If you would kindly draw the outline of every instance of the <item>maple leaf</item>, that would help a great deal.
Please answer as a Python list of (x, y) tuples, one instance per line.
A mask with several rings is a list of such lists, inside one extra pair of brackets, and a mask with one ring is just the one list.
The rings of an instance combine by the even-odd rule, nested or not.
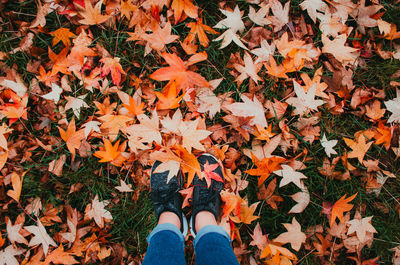
[(27, 113), (26, 109), (28, 102), (28, 94), (26, 94), (21, 98), (16, 95), (13, 91), (10, 91), (10, 98), (13, 103), (9, 103), (1, 104), (0, 107), (0, 113), (4, 115), (8, 118), (9, 118), (9, 126), (19, 119), (21, 118), (27, 120)]
[(374, 233), (378, 233), (377, 232), (371, 223), (373, 216), (369, 216), (371, 217), (367, 217), (360, 219), (362, 220), (356, 219), (354, 219), (347, 222), (347, 225), (351, 225), (350, 226), (347, 232), (347, 235), (351, 234), (355, 232), (357, 236), (361, 243), (364, 243), (366, 240), (366, 232)]
[(66, 252), (65, 253), (64, 248), (62, 244), (60, 244), (60, 246), (51, 252), (46, 258), (43, 264), (43, 265), (54, 264), (63, 264), (67, 265), (80, 263), (73, 257), (74, 253)]
[(400, 123), (400, 89), (397, 89), (396, 93), (397, 97), (391, 100), (386, 101), (384, 102), (386, 107), (388, 111), (392, 112), (392, 113), (387, 122), (389, 123), (393, 122), (398, 123)]
[[(297, 260), (297, 257), (291, 252), (287, 249), (283, 247), (278, 243), (274, 243), (270, 242), (262, 251), (260, 255), (261, 260), (262, 259), (269, 256), (272, 256), (272, 262), (274, 262), (274, 264), (280, 264), (281, 259), (281, 255), (291, 260)], [(287, 260), (286, 264), (290, 264), (292, 262), (288, 261)]]
[(116, 141), (115, 140), (118, 136), (120, 130), (125, 130), (126, 127), (128, 122), (133, 120), (132, 118), (124, 115), (112, 115), (108, 114), (98, 118), (98, 119), (102, 121), (102, 124), (100, 128), (105, 131), (105, 132), (110, 139), (112, 141)]
[(212, 41), (218, 41), (223, 40), (219, 49), (222, 49), (228, 46), (232, 41), (237, 45), (243, 49), (248, 50), (248, 49), (242, 42), (238, 36), (232, 29), (228, 29), (217, 38)]
[(277, 65), (275, 60), (271, 54), (269, 57), (268, 63), (265, 63), (264, 66), (266, 67), (267, 71), (267, 73), (275, 77), (279, 78), (283, 78), (287, 79), (288, 77), (286, 74), (288, 71), (284, 68), (282, 64), (281, 65)]
[(108, 139), (104, 139), (104, 149), (99, 151), (96, 151), (93, 155), (102, 159), (98, 161), (101, 162), (108, 162), (112, 161), (117, 158), (120, 154), (120, 151), (118, 150), (119, 146), (119, 139), (113, 146), (112, 144)]
[(189, 42), (193, 42), (196, 36), (197, 36), (201, 46), (206, 47), (208, 47), (209, 43), (209, 40), (205, 32), (213, 34), (218, 34), (218, 32), (214, 30), (210, 27), (207, 25), (203, 24), (202, 18), (200, 18), (195, 22), (191, 22), (185, 25), (190, 28), (190, 31), (186, 39), (188, 43)]
[(136, 136), (141, 137), (141, 142), (150, 143), (150, 145), (153, 141), (158, 144), (161, 144), (162, 138), (159, 128), (159, 118), (156, 110), (154, 109), (152, 114), (152, 118), (150, 119), (147, 115), (143, 114), (138, 115), (137, 117), (140, 122), (140, 124), (134, 124), (123, 130), (125, 132), (131, 136)]
[(110, 15), (102, 15), (101, 13), (101, 9), (103, 1), (103, 0), (98, 1), (93, 8), (92, 4), (90, 0), (84, 0), (85, 6), (84, 8), (78, 8), (82, 11), (80, 11), (80, 15), (85, 18), (79, 21), (79, 23), (86, 25), (92, 25), (101, 24), (103, 23), (111, 17)]
[(388, 128), (384, 126), (382, 122), (379, 122), (378, 127), (377, 129), (376, 127), (377, 133), (374, 137), (376, 139), (375, 144), (379, 145), (380, 144), (384, 143), (386, 150), (388, 150), (391, 144), (392, 135), (392, 131), (391, 128)]
[(46, 257), (47, 255), (49, 247), (50, 246), (57, 246), (56, 242), (50, 237), (46, 231), (45, 227), (43, 225), (39, 219), (37, 222), (37, 226), (33, 225), (29, 226), (25, 226), (24, 229), (28, 231), (33, 234), (34, 234), (34, 237), (30, 240), (28, 245), (29, 247), (36, 246), (41, 244), (43, 246), (43, 250)]
[(83, 100), (86, 96), (88, 94), (82, 95), (75, 98), (76, 97), (66, 96), (67, 102), (65, 106), (65, 110), (72, 109), (75, 116), (79, 119), (80, 119), (80, 111), (83, 106), (83, 108), (87, 108), (89, 107), (85, 101)]
[(254, 213), (257, 207), (260, 202), (253, 203), (251, 206), (248, 206), (248, 203), (246, 199), (241, 205), (240, 208), (240, 216), (230, 216), (230, 218), (233, 222), (238, 223), (251, 224), (251, 222), (259, 218), (259, 216), (254, 216)]
[(7, 237), (13, 245), (16, 241), (18, 243), (25, 244), (27, 245), (28, 243), (26, 239), (20, 234), (21, 226), (22, 228), (23, 223), (18, 223), (18, 225), (16, 221), (15, 225), (12, 225), (12, 223), (10, 219), (7, 219)]
[(353, 150), (348, 154), (347, 158), (358, 158), (358, 159), (361, 164), (366, 153), (370, 147), (372, 145), (373, 141), (366, 143), (366, 139), (364, 135), (360, 134), (357, 139), (357, 141), (354, 141), (348, 138), (343, 138), (344, 142)]
[(180, 123), (179, 128), (180, 135), (182, 136), (182, 145), (185, 149), (186, 148), (190, 153), (192, 148), (199, 149), (197, 150), (205, 151), (203, 145), (199, 142), (209, 136), (212, 132), (211, 132), (207, 130), (197, 130), (198, 122), (199, 124), (200, 119), (197, 119), (193, 121), (185, 121)]
[(290, 1), (286, 3), (284, 7), (283, 7), (281, 2), (277, 0), (271, 0), (270, 2), (270, 6), (271, 10), (274, 15), (275, 16), (268, 17), (274, 27), (274, 32), (276, 32), (280, 31), (283, 27), (284, 26), (289, 23), (289, 13)]
[(178, 96), (178, 92), (176, 88), (175, 82), (173, 82), (169, 85), (167, 85), (166, 89), (161, 93), (156, 91), (154, 92), (156, 95), (159, 101), (157, 103), (157, 110), (174, 109), (179, 107), (179, 103), (184, 95)]
[(127, 0), (125, 1), (121, 0), (121, 9), (120, 7), (121, 14), (121, 18), (125, 16), (129, 21), (131, 18), (131, 12), (135, 12), (138, 8), (139, 7), (133, 4), (132, 4), (131, 0)]
[(97, 121), (90, 121), (82, 125), (83, 129), (84, 127), (85, 138), (87, 138), (91, 132), (96, 132), (101, 133), (99, 125), (101, 124), (101, 123)]
[(327, 140), (326, 135), (323, 135), (322, 139), (320, 140), (321, 144), (324, 148), (324, 150), (328, 157), (332, 156), (330, 155), (333, 154), (337, 154), (337, 152), (332, 148), (337, 144), (338, 140)]
[(19, 200), (21, 193), (23, 178), (24, 174), (21, 175), (23, 176), (19, 176), (16, 172), (12, 172), (11, 179), (11, 181), (13, 189), (7, 191), (7, 195), (14, 199), (17, 202), (19, 202)]
[(94, 199), (93, 199), (91, 204), (88, 204), (85, 210), (85, 218), (92, 219), (94, 219), (95, 223), (101, 228), (105, 227), (104, 226), (104, 222), (107, 222), (112, 220), (113, 218), (110, 212), (104, 208), (110, 203), (107, 200), (101, 201), (98, 200), (98, 196), (97, 193)]
[(287, 160), (286, 159), (279, 157), (274, 157), (276, 156), (272, 157), (264, 158), (260, 161), (258, 161), (257, 158), (253, 157), (254, 162), (257, 167), (257, 169), (250, 169), (245, 171), (247, 174), (260, 176), (258, 180), (258, 186), (261, 186), (270, 175), (273, 172), (277, 170), (282, 168), (280, 164)]
[(15, 256), (23, 254), (25, 251), (26, 250), (18, 248), (13, 245), (10, 245), (8, 246), (2, 250), (0, 250), (0, 264), (3, 265), (3, 264), (8, 265), (16, 265), (20, 264), (16, 258), (15, 257)]
[(179, 36), (177, 35), (171, 35), (171, 25), (169, 22), (165, 24), (164, 28), (161, 29), (161, 28), (158, 23), (153, 30), (152, 34), (143, 34), (142, 39), (147, 41), (149, 47), (157, 51), (161, 51), (165, 49), (167, 43), (168, 44), (174, 42), (175, 40), (179, 38)]
[(229, 192), (225, 190), (221, 190), (221, 198), (224, 203), (223, 208), (223, 217), (225, 217), (229, 216), (232, 211), (235, 216), (240, 216), (241, 212), (241, 204), (246, 202), (239, 196), (239, 195), (232, 192)]
[(232, 114), (236, 116), (247, 117), (251, 116), (252, 117), (251, 121), (251, 125), (253, 125), (257, 124), (263, 127), (268, 127), (268, 126), (265, 115), (265, 110), (263, 106), (255, 96), (254, 95), (253, 101), (244, 95), (241, 95), (241, 99), (243, 100), (243, 103), (238, 103), (236, 102), (225, 107), (232, 112)]
[(368, 105), (365, 106), (366, 110), (366, 115), (373, 120), (377, 120), (381, 119), (386, 111), (385, 109), (381, 109), (381, 103), (379, 100), (375, 100), (372, 104)]
[(267, 40), (264, 39), (260, 44), (261, 46), (262, 47), (251, 50), (251, 54), (252, 53), (258, 57), (255, 61), (254, 64), (256, 64), (260, 62), (268, 62), (270, 58), (274, 53), (276, 48), (274, 43), (271, 43), (271, 45), (268, 44)]
[(354, 205), (352, 204), (347, 203), (351, 201), (357, 196), (358, 193), (355, 194), (347, 198), (344, 198), (348, 195), (346, 194), (337, 201), (335, 203), (332, 207), (332, 209), (330, 221), (330, 227), (335, 222), (336, 218), (343, 222), (343, 213), (349, 211), (353, 208)]
[(121, 74), (126, 74), (119, 62), (121, 58), (115, 57), (113, 58), (103, 58), (99, 61), (103, 63), (101, 76), (104, 77), (108, 75), (111, 72), (112, 79), (114, 84), (118, 86), (119, 86), (121, 79)]
[(322, 47), (322, 53), (331, 53), (337, 60), (343, 64), (349, 64), (354, 63), (359, 54), (357, 53), (357, 49), (350, 47), (344, 45), (347, 39), (347, 38), (346, 34), (342, 34), (331, 40), (324, 34), (322, 36), (323, 49)]
[(259, 223), (258, 222), (255, 228), (254, 227), (253, 233), (251, 236), (253, 240), (250, 243), (251, 246), (257, 246), (258, 248), (258, 249), (262, 250), (266, 247), (267, 243), (267, 237), (264, 235), (263, 234)]
[(51, 83), (52, 87), (52, 91), (47, 94), (41, 96), (44, 98), (48, 100), (53, 100), (56, 105), (60, 99), (61, 94), (63, 91), (63, 89), (61, 87), (54, 83)]
[(234, 33), (239, 32), (237, 31), (242, 32), (245, 28), (244, 24), (242, 20), (242, 14), (238, 6), (236, 5), (235, 10), (234, 8), (233, 12), (226, 10), (220, 9), (220, 10), (226, 17), (226, 18), (218, 22), (214, 27), (214, 28), (225, 29), (229, 29)]
[[(145, 104), (143, 103), (145, 102), (140, 102), (140, 100), (137, 100), (132, 97), (128, 96), (129, 99), (127, 103), (122, 104), (124, 108), (125, 108), (129, 111), (128, 112), (126, 115), (135, 117), (136, 116), (144, 113), (144, 111), (143, 109)], [(121, 113), (121, 110), (120, 111)]]
[(174, 12), (174, 14), (175, 24), (176, 24), (181, 20), (183, 11), (188, 17), (190, 17), (196, 19), (198, 16), (198, 9), (192, 2), (192, 0), (173, 0), (172, 5), (171, 3), (171, 8)]
[(0, 84), (1, 85), (8, 88), (12, 90), (21, 98), (25, 95), (28, 89), (22, 81), (18, 78), (17, 77), (17, 82), (11, 80), (7, 80), (7, 79), (1, 81)]
[(375, 5), (365, 6), (365, 0), (361, 0), (358, 4), (358, 5), (353, 11), (350, 15), (354, 17), (360, 29), (361, 33), (365, 33), (365, 27), (373, 27), (377, 26), (377, 20), (373, 18), (373, 15), (380, 10), (384, 6), (380, 5)]
[(304, 185), (301, 192), (298, 192), (290, 196), (293, 200), (297, 202), (297, 204), (291, 208), (289, 212), (287, 213), (300, 213), (304, 211), (304, 210), (308, 205), (310, 201), (310, 195), (308, 190)]
[(303, 189), (304, 185), (303, 183), (302, 185), (301, 179), (306, 179), (307, 177), (303, 174), (300, 172), (295, 171), (291, 166), (285, 165), (281, 165), (282, 169), (272, 172), (277, 175), (282, 177), (279, 187), (282, 187), (292, 182), (301, 189)]
[(126, 184), (126, 182), (121, 179), (120, 180), (120, 186), (116, 186), (115, 188), (120, 192), (133, 192), (132, 188), (132, 184)]
[(13, 131), (14, 130), (10, 128), (5, 124), (3, 123), (0, 127), (0, 147), (4, 149), (4, 150), (8, 150), (7, 141), (6, 137), (4, 135), (9, 133)]
[(264, 26), (269, 24), (271, 23), (269, 19), (267, 18), (266, 17), (269, 11), (269, 5), (264, 5), (256, 12), (254, 8), (251, 6), (249, 6), (249, 13), (248, 15), (251, 21), (260, 26)]
[(249, 77), (255, 82), (262, 81), (262, 80), (257, 74), (260, 70), (263, 64), (259, 63), (255, 64), (252, 59), (250, 55), (246, 52), (244, 54), (244, 61), (245, 65), (244, 66), (240, 64), (234, 64), (234, 68), (241, 74), (234, 80), (240, 84), (246, 79)]
[(310, 17), (313, 21), (315, 24), (316, 22), (317, 14), (317, 10), (321, 11), (325, 11), (325, 10), (327, 7), (326, 3), (325, 3), (321, 0), (306, 0), (299, 4), (301, 5), (302, 10), (307, 10), (307, 12)]
[(285, 228), (286, 228), (288, 232), (283, 233), (273, 240), (274, 242), (278, 242), (283, 244), (290, 243), (292, 248), (297, 251), (299, 251), (301, 247), (302, 244), (305, 243), (306, 239), (306, 235), (301, 231), (301, 226), (298, 222), (294, 217), (291, 224), (289, 223), (285, 223), (283, 224)]
[(283, 199), (282, 197), (278, 195), (274, 195), (274, 193), (276, 186), (277, 179), (275, 177), (268, 185), (266, 189), (265, 186), (266, 185), (261, 185), (261, 186), (258, 193), (257, 192), (257, 197), (259, 200), (263, 200), (268, 204), (274, 209), (277, 210), (278, 208), (277, 204), (283, 201)]
[(82, 130), (76, 131), (75, 121), (74, 116), (73, 118), (68, 125), (67, 130), (64, 131), (61, 127), (58, 127), (61, 138), (65, 141), (68, 149), (72, 155), (74, 158), (75, 156), (75, 149), (79, 149), (81, 145), (81, 142), (84, 137), (84, 130)]
[[(202, 113), (206, 113), (207, 111), (210, 118), (211, 119), (214, 117), (217, 112), (220, 112), (221, 106), (221, 99), (215, 95), (211, 88), (205, 87), (199, 89), (197, 89), (196, 92), (195, 104), (198, 106), (197, 112)], [(216, 79), (218, 80), (213, 80), (209, 82), (212, 87), (215, 88), (219, 85), (218, 84), (223, 80), (221, 79)]]
[(195, 85), (202, 87), (208, 87), (209, 83), (199, 74), (192, 71), (188, 70), (188, 66), (196, 62), (204, 60), (208, 57), (205, 52), (198, 54), (196, 58), (200, 58), (192, 63), (191, 60), (195, 55), (193, 55), (186, 63), (176, 55), (163, 52), (162, 55), (163, 57), (170, 66), (159, 69), (150, 75), (149, 77), (155, 80), (160, 81), (167, 81), (165, 80), (175, 81), (178, 90), (182, 89), (186, 89)]
[(205, 162), (207, 163), (203, 165), (203, 169), (201, 172), (202, 179), (205, 178), (207, 184), (207, 188), (211, 186), (212, 179), (213, 180), (224, 183), (223, 182), (225, 181), (215, 172), (214, 171), (219, 165), (218, 163), (212, 164), (208, 164), (208, 161)]
[(293, 97), (287, 99), (286, 102), (294, 106), (295, 107), (294, 114), (297, 115), (302, 115), (306, 114), (311, 110), (318, 110), (318, 107), (326, 103), (322, 100), (315, 100), (316, 90), (316, 86), (314, 83), (309, 89), (307, 93), (302, 86), (298, 83), (295, 81), (293, 81), (294, 86), (294, 90), (297, 96), (297, 98)]
[(75, 34), (71, 32), (69, 28), (60, 28), (55, 31), (51, 32), (51, 35), (55, 36), (54, 37), (52, 44), (54, 46), (60, 42), (60, 41), (66, 46), (70, 46), (71, 44), (70, 38), (73, 38), (77, 36)]

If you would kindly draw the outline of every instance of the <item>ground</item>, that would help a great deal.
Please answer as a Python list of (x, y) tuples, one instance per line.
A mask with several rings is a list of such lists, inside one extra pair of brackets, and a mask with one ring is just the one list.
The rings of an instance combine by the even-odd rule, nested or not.
[[(357, 48), (357, 58), (347, 65), (328, 52), (322, 52), (317, 59), (293, 71), (287, 71), (287, 78), (274, 76), (263, 65), (257, 73), (263, 80), (255, 82), (249, 78), (237, 83), (239, 73), (234, 64), (244, 65), (242, 58), (249, 53), (233, 43), (220, 50), (221, 41), (211, 41), (220, 35), (208, 34), (210, 44), (206, 47), (199, 46), (197, 51), (207, 55), (188, 68), (210, 81), (221, 78), (221, 82), (214, 92), (222, 107), (215, 116), (198, 110), (199, 105), (189, 101), (200, 90), (188, 91), (189, 87), (179, 87), (174, 97), (182, 96), (176, 106), (160, 107), (160, 98), (153, 91), (164, 92), (169, 79), (151, 78), (151, 74), (167, 66), (164, 52), (177, 54), (185, 62), (191, 57), (180, 45), (190, 33), (187, 23), (198, 20), (185, 16), (177, 22), (174, 16), (177, 12), (168, 5), (160, 9), (155, 6), (145, 9), (151, 22), (164, 25), (167, 17), (177, 38), (158, 50), (153, 48), (146, 52), (146, 40), (132, 41), (130, 34), (139, 26), (121, 15), (120, 1), (103, 1), (101, 12), (112, 16), (100, 23), (84, 23), (79, 5), (97, 1), (43, 1), (60, 4), (60, 10), (49, 12), (38, 25), (32, 25), (41, 8), (36, 1), (5, 1), (0, 2), (0, 67), (2, 124), (14, 131), (0, 133), (6, 137), (8, 152), (1, 146), (3, 160), (7, 159), (1, 170), (0, 204), (2, 208), (0, 223), (2, 249), (12, 245), (25, 251), (23, 255), (16, 255), (18, 262), (30, 262), (42, 246), (11, 240), (7, 222), (23, 223), (23, 227), (38, 225), (39, 219), (56, 243), (50, 247), (49, 253), (54, 252), (60, 244), (76, 262), (89, 264), (110, 263), (138, 264), (144, 256), (147, 246), (146, 237), (156, 224), (149, 189), (149, 173), (152, 157), (169, 148), (178, 156), (198, 154), (204, 151), (215, 152), (229, 147), (219, 158), (228, 171), (249, 185), (240, 192), (232, 186), (233, 181), (226, 183), (226, 191), (248, 201), (239, 205), (243, 209), (259, 201), (254, 215), (260, 217), (250, 222), (234, 221), (240, 214), (229, 212), (234, 251), (244, 265), (254, 259), (259, 263), (274, 264), (270, 256), (261, 258), (267, 245), (260, 246), (250, 245), (257, 223), (270, 244), (287, 229), (281, 223), (292, 223), (294, 216), (308, 238), (297, 252), (288, 244), (282, 244), (298, 257), (291, 262), (295, 264), (350, 264), (349, 257), (355, 257), (359, 263), (379, 256), (377, 263), (389, 264), (395, 261), (393, 248), (400, 246), (400, 163), (395, 151), (399, 146), (399, 121), (389, 122), (392, 112), (384, 102), (395, 99), (400, 80), (400, 67), (398, 39), (391, 40), (383, 37), (377, 26), (360, 29), (355, 18), (350, 17), (346, 25), (354, 29), (347, 37), (347, 46)], [(325, 104), (300, 115), (296, 115), (296, 107), (289, 105), (283, 117), (267, 116), (268, 125), (272, 126), (272, 133), (286, 135), (298, 143), (297, 147), (288, 145), (287, 152), (281, 144), (272, 155), (285, 158), (289, 164), (307, 177), (300, 182), (309, 190), (310, 202), (305, 210), (298, 213), (288, 213), (295, 204), (291, 196), (301, 190), (292, 183), (278, 188), (281, 178), (275, 173), (259, 186), (259, 174), (251, 174), (258, 161), (245, 155), (245, 149), (251, 149), (258, 129), (248, 115), (232, 115), (229, 104), (243, 101), (242, 95), (260, 100), (268, 114), (267, 102), (276, 100), (284, 102), (295, 95), (293, 91), (294, 81), (305, 87), (301, 74), (312, 77), (321, 66), (323, 70), (321, 82), (327, 84), (327, 92), (334, 97), (333, 105)], [(201, 139), (201, 148), (186, 148), (181, 135), (168, 132), (157, 124), (162, 142), (155, 141), (141, 142), (151, 149), (134, 150), (130, 143), (133, 134), (138, 134), (139, 126), (131, 134), (123, 129), (114, 136), (101, 124), (99, 131), (89, 131), (89, 136), (83, 137), (83, 125), (91, 120), (106, 123), (101, 118), (107, 113), (114, 115), (127, 104), (116, 91), (122, 91), (144, 104), (143, 114), (137, 113), (122, 124), (126, 127), (139, 123), (139, 114), (154, 118), (153, 110), (158, 107), (160, 120), (180, 109), (186, 122), (199, 120), (198, 131), (207, 130), (211, 132)], [(371, 223), (376, 231), (370, 245), (347, 253), (349, 246), (343, 243), (347, 237), (357, 239), (356, 232), (347, 236), (348, 220), (340, 238), (329, 235), (330, 217), (323, 213), (342, 197), (355, 195), (348, 219), (373, 216)], [(259, 46), (255, 24), (248, 17), (249, 7), (260, 8), (251, 1), (194, 1), (203, 24), (213, 27), (225, 17), (219, 9), (232, 10), (237, 6), (244, 12), (245, 29), (238, 34), (250, 50)], [(291, 40), (297, 31), (303, 40), (321, 50), (324, 46), (319, 21), (315, 24), (301, 5), (302, 0), (294, 0), (290, 2), (289, 22), (275, 33), (272, 26), (264, 26), (269, 32), (268, 42), (280, 40), (287, 33)], [(77, 37), (82, 30), (89, 35), (90, 42), (86, 47), (96, 52), (92, 56), (86, 55), (78, 70), (65, 69), (52, 53), (61, 54), (64, 48), (69, 55), (76, 44), (53, 43), (55, 31), (61, 28), (69, 29)], [(27, 113), (13, 121), (7, 107), (14, 104), (4, 80), (25, 84), (28, 96)], [(382, 20), (400, 28), (400, 2), (383, 1), (352, 1), (382, 6), (369, 17)], [(62, 238), (61, 233), (70, 231), (66, 220), (72, 220), (69, 207), (77, 210), (75, 228), (89, 227), (86, 235), (71, 241)], [(275, 209), (259, 195), (261, 185), (268, 186), (275, 178), (278, 183), (273, 193), (283, 199)], [(359, 135), (372, 143), (361, 160), (355, 157), (345, 158), (353, 150), (345, 139), (360, 141)], [(100, 202), (109, 201), (105, 207), (113, 219), (101, 218), (103, 225), (91, 219), (88, 207), (95, 205), (95, 195)], [(73, 119), (80, 134), (77, 148), (71, 148), (59, 131), (67, 129)], [(107, 160), (100, 152), (105, 145), (106, 139), (126, 145)], [(118, 58), (123, 71), (114, 75), (106, 73), (103, 58)], [(328, 157), (320, 141), (323, 135), (338, 142), (334, 149), (338, 153)], [(60, 102), (41, 97), (53, 90), (51, 83), (56, 83), (63, 88)], [(87, 107), (78, 108), (79, 116), (66, 107), (72, 98), (82, 97)], [(378, 118), (372, 118), (366, 113), (376, 99), (385, 113)], [(388, 148), (376, 140), (378, 128), (389, 130)], [(188, 236), (186, 254), (188, 265), (193, 261), (192, 237)], [(298, 120), (315, 118), (318, 122), (302, 131)], [(120, 192), (115, 187), (120, 185), (120, 179), (131, 185), (133, 192)], [(322, 173), (321, 167), (335, 160), (334, 173)], [(287, 58), (275, 50), (274, 59), (282, 66)], [(38, 214), (31, 212), (37, 197), (42, 206)], [(370, 170), (364, 161), (377, 161), (379, 168)], [(99, 82), (90, 89), (88, 83), (92, 77), (107, 81)], [(352, 89), (337, 83), (341, 78), (353, 83)], [(80, 241), (83, 246), (80, 254), (70, 244)], [(48, 165), (61, 160), (61, 172)], [(23, 181), (19, 188), (12, 176), (13, 172)], [(29, 241), (32, 235), (22, 230), (17, 232)], [(108, 99), (117, 105), (108, 109), (104, 102)], [(377, 182), (380, 176), (390, 176), (384, 184)], [(227, 120), (227, 115), (234, 116), (239, 126)], [(20, 196), (10, 196), (9, 191), (19, 189)], [(324, 252), (320, 236), (328, 240)], [(62, 80), (63, 75), (68, 79), (69, 92)], [(308, 28), (307, 34), (301, 28), (301, 19)], [(350, 75), (336, 76), (343, 70), (350, 71)], [(47, 77), (40, 73), (39, 65), (47, 72)], [(337, 111), (333, 110), (341, 101), (344, 105)], [(212, 28), (221, 34), (226, 29)], [(33, 33), (31, 41), (26, 39), (28, 33)], [(57, 65), (62, 70), (51, 73)], [(142, 94), (133, 96), (140, 87)], [(247, 252), (239, 253), (241, 245)], [(39, 260), (49, 260), (40, 254)], [(94, 247), (81, 242), (92, 242)], [(263, 138), (262, 145), (270, 142)], [(94, 241), (87, 239), (95, 234)], [(73, 42), (76, 37), (66, 37)], [(374, 187), (380, 192), (370, 192)], [(106, 110), (99, 110), (102, 103)]]

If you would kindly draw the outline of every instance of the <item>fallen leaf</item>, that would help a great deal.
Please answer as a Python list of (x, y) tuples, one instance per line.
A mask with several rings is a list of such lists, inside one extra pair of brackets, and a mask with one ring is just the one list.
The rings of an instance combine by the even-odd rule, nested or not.
[(335, 221), (337, 217), (340, 221), (343, 221), (343, 213), (349, 211), (353, 208), (354, 205), (347, 203), (353, 200), (357, 195), (358, 193), (355, 194), (347, 198), (345, 198), (347, 194), (342, 197), (337, 201), (335, 203), (332, 207), (332, 214), (330, 220), (330, 227)]

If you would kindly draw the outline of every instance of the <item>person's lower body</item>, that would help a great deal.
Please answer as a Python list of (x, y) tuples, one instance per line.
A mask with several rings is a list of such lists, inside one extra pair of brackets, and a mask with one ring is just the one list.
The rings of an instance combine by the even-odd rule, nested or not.
[[(171, 224), (160, 224), (156, 226), (147, 239), (149, 246), (142, 264), (145, 265), (151, 265), (155, 264), (160, 265), (186, 265), (184, 253), (184, 238), (181, 231), (175, 226)], [(230, 244), (230, 240), (229, 236), (222, 227), (214, 225), (209, 225), (200, 229), (196, 235), (194, 242), (195, 258), (195, 265), (206, 265), (210, 264), (217, 265), (238, 265), (238, 262)]]

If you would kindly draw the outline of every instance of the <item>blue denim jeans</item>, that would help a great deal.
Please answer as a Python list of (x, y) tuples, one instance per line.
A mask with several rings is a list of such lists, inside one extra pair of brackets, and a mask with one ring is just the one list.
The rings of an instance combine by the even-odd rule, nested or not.
[[(147, 238), (149, 245), (144, 259), (142, 265), (185, 265), (186, 263), (184, 253), (184, 238), (180, 230), (175, 225), (166, 223), (157, 225), (156, 227)], [(195, 265), (207, 265), (211, 264), (220, 265), (239, 265), (235, 255), (230, 244), (231, 241), (229, 236), (222, 227), (214, 225), (208, 225), (199, 230), (193, 243), (195, 252)]]

